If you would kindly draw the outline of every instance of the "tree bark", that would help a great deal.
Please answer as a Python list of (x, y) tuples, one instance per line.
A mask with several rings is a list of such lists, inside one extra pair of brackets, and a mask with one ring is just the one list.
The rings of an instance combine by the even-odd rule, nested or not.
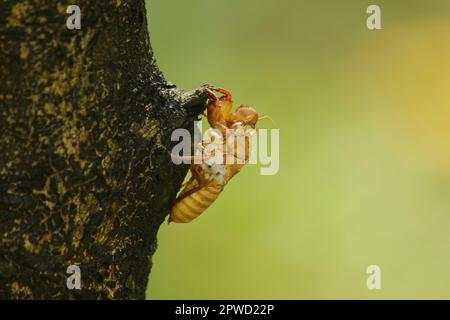
[[(151, 265), (151, 258), (156, 249), (156, 233), (171, 207), (188, 168), (174, 165), (170, 157), (172, 130), (183, 127), (193, 132), (193, 122), (203, 110), (207, 96), (203, 87), (193, 91), (184, 91), (167, 82), (157, 67), (149, 41), (144, 0), (80, 1), (81, 29), (69, 30), (66, 25), (68, 3), (55, 0), (7, 0), (0, 3), (0, 299), (144, 299)], [(66, 268), (71, 265), (79, 265), (81, 272), (81, 290), (68, 290)]]

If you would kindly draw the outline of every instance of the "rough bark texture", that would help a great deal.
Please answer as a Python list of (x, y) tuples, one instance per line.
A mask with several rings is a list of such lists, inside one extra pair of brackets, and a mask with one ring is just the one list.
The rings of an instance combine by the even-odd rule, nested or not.
[[(192, 122), (202, 110), (206, 96), (203, 88), (190, 92), (179, 90), (165, 80), (156, 65), (149, 42), (144, 0), (116, 1), (83, 0), (77, 3), (81, 9), (81, 30), (67, 30), (66, 25), (66, 9), (72, 2), (53, 0), (7, 0), (0, 3), (0, 298), (32, 298), (36, 299), (83, 298), (91, 299), (106, 298), (144, 299), (153, 254), (156, 248), (156, 234), (174, 199), (188, 168), (172, 165), (169, 152), (174, 143), (169, 139), (174, 128), (183, 127), (192, 131)], [(66, 269), (69, 265), (79, 265), (82, 273), (82, 290), (68, 290)]]

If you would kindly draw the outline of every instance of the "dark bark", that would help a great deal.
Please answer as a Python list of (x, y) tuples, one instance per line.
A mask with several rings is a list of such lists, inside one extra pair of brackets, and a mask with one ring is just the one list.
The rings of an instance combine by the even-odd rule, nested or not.
[[(157, 230), (165, 218), (187, 171), (187, 166), (175, 166), (170, 159), (170, 150), (174, 143), (169, 139), (174, 128), (183, 127), (192, 131), (192, 123), (203, 109), (206, 95), (202, 88), (191, 92), (182, 91), (166, 81), (156, 66), (149, 41), (144, 0), (112, 1), (85, 0), (77, 3), (81, 9), (81, 30), (67, 30), (66, 25), (68, 3), (54, 0), (7, 1), (0, 3), (0, 298), (76, 298), (93, 299), (106, 298), (143, 299), (145, 295), (152, 256), (155, 251)], [(82, 290), (69, 290), (66, 286), (66, 270), (69, 265), (79, 265), (82, 273)]]

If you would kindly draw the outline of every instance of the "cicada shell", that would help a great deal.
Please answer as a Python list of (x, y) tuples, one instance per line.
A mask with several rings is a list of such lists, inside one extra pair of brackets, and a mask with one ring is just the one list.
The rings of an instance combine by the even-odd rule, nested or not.
[[(211, 129), (216, 130), (214, 134), (220, 138), (213, 141), (203, 142), (203, 149), (209, 149), (222, 150), (220, 154), (213, 154), (200, 164), (191, 164), (190, 170), (193, 175), (186, 184), (176, 200), (170, 212), (169, 222), (186, 223), (196, 218), (214, 203), (230, 179), (237, 174), (249, 160), (251, 148), (251, 136), (258, 120), (258, 114), (253, 108), (246, 106), (240, 106), (232, 113), (232, 98), (229, 92), (220, 88), (213, 88), (213, 90), (222, 93), (222, 97), (218, 98), (213, 91), (208, 91), (211, 98), (207, 106), (207, 116)], [(235, 143), (235, 139), (229, 139), (230, 134), (236, 136), (238, 143)], [(244, 135), (244, 139), (239, 144), (239, 135)], [(216, 148), (217, 144), (221, 144), (221, 148)], [(218, 157), (223, 161), (217, 161)]]

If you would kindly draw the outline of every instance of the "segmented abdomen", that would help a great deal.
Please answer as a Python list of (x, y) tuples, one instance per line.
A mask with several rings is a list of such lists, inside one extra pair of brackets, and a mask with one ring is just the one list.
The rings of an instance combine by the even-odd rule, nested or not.
[(211, 186), (205, 186), (196, 190), (192, 192), (187, 192), (186, 196), (179, 198), (174, 205), (170, 214), (169, 222), (184, 223), (190, 222), (201, 214), (205, 210), (216, 200), (223, 188), (220, 184), (216, 184)]

